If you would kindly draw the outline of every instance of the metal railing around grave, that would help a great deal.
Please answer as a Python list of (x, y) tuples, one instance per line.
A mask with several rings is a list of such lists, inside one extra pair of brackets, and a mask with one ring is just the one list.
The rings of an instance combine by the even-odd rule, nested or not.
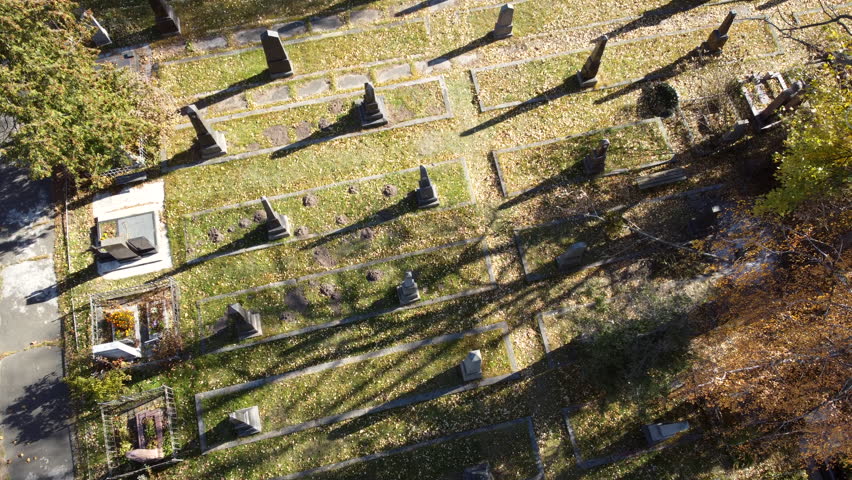
[(122, 298), (145, 294), (159, 289), (168, 288), (170, 293), (172, 308), (172, 316), (173, 328), (179, 331), (180, 305), (180, 293), (179, 288), (173, 278), (170, 277), (162, 280), (107, 292), (98, 293), (90, 295), (91, 346), (101, 343), (99, 326), (104, 320), (103, 307), (106, 302)]

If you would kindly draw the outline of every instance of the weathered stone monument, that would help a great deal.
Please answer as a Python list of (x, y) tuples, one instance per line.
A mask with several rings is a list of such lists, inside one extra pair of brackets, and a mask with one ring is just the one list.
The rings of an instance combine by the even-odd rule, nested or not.
[(677, 422), (679, 423), (662, 424), (662, 423), (646, 425), (642, 427), (643, 432), (649, 445), (653, 446), (672, 437), (677, 434), (687, 431), (689, 428), (689, 422)]
[(262, 335), (262, 326), (260, 313), (248, 311), (242, 307), (240, 303), (230, 304), (226, 309), (226, 318), (233, 319), (239, 341), (242, 340)]
[(202, 117), (194, 104), (185, 107), (185, 112), (189, 118), (196, 132), (197, 140), (197, 145), (201, 159), (206, 160), (227, 154), (227, 143), (224, 134), (213, 129), (207, 121)]
[(591, 151), (583, 160), (583, 165), (585, 173), (589, 175), (594, 175), (604, 173), (608, 148), (610, 147), (610, 142), (607, 138), (600, 141), (599, 147)]
[(440, 203), (436, 188), (432, 183), (425, 166), (422, 165), (419, 167), (420, 171), (419, 187), (415, 191), (418, 208), (429, 208), (438, 206)]
[(145, 256), (155, 254), (157, 253), (157, 247), (151, 243), (149, 239), (143, 236), (128, 239), (126, 243), (130, 248), (132, 250), (141, 256)]
[(722, 49), (729, 38), (728, 34), (729, 30), (732, 25), (737, 14), (735, 11), (731, 10), (726, 17), (718, 29), (713, 30), (707, 40), (701, 44), (701, 48), (707, 53), (718, 53), (722, 51)]
[(490, 466), (488, 462), (483, 463), (465, 468), (462, 474), (462, 480), (494, 480), (494, 478), (490, 471)]
[(556, 262), (559, 270), (568, 270), (579, 267), (582, 262), (582, 258), (587, 248), (587, 244), (584, 242), (576, 242), (570, 246), (565, 252), (556, 258)]
[(294, 75), (294, 70), (282, 43), (278, 32), (274, 30), (267, 30), (261, 34), (261, 41), (269, 71), (270, 77), (274, 79), (288, 77)]
[(138, 448), (129, 450), (125, 455), (126, 458), (131, 461), (144, 464), (151, 463), (157, 463), (163, 459), (163, 455), (161, 449), (152, 449)]
[(369, 81), (364, 84), (365, 92), (363, 100), (356, 104), (359, 113), (360, 123), (362, 128), (374, 128), (388, 124), (386, 109), (384, 103), (384, 98), (376, 95), (374, 87)]
[(482, 356), (480, 350), (474, 350), (469, 352), (460, 365), (460, 370), (463, 381), (467, 382), (480, 379), (483, 377), (482, 368)]
[(120, 341), (113, 341), (106, 343), (98, 344), (93, 346), (93, 355), (114, 360), (120, 359), (128, 361), (135, 360), (142, 358), (142, 354), (139, 348), (128, 345)]
[(240, 409), (233, 412), (229, 413), (229, 420), (238, 436), (247, 436), (256, 434), (262, 432), (262, 426), (258, 406), (256, 406)]
[(804, 83), (800, 81), (796, 81), (789, 87), (784, 90), (768, 105), (756, 115), (754, 115), (752, 125), (756, 131), (762, 131), (775, 126), (781, 121), (776, 118), (776, 113), (783, 107), (793, 108), (802, 102), (800, 96), (804, 88)]
[(510, 2), (501, 7), (496, 24), (492, 32), (492, 38), (496, 40), (503, 39), (513, 36), (513, 20), (514, 8)]
[(149, 0), (149, 4), (154, 12), (155, 20), (155, 26), (162, 35), (166, 36), (179, 34), (181, 32), (180, 27), (180, 21), (173, 9), (166, 0)]
[(603, 55), (608, 39), (608, 35), (603, 35), (595, 40), (595, 46), (593, 50), (580, 71), (576, 75), (579, 84), (581, 88), (590, 88), (595, 86), (598, 81), (596, 77), (598, 73)]
[(420, 300), (420, 296), (418, 286), (414, 280), (412, 271), (408, 271), (405, 275), (404, 280), (397, 288), (397, 292), (401, 307)]
[(83, 16), (90, 24), (93, 27), (94, 31), (91, 41), (98, 47), (102, 47), (112, 43), (108, 33), (90, 11), (86, 11)]
[(275, 212), (269, 200), (265, 196), (260, 198), (266, 215), (267, 237), (269, 241), (277, 240), (291, 235), (292, 233), (290, 220), (287, 216)]

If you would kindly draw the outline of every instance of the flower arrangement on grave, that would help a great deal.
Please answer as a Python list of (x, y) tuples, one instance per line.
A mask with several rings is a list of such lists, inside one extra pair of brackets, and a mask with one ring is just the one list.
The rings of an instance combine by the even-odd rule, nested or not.
[(115, 330), (120, 336), (125, 337), (130, 336), (135, 328), (135, 319), (132, 311), (128, 310), (114, 310), (116, 311), (107, 312), (104, 317), (107, 323), (113, 326)]
[(154, 332), (162, 332), (165, 326), (164, 323), (164, 317), (162, 309), (159, 306), (153, 305), (148, 308), (149, 331)]

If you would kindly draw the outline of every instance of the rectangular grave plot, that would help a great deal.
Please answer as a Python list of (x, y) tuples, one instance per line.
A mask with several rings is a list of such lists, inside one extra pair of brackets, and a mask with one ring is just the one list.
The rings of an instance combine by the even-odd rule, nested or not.
[(201, 331), (205, 337), (205, 351), (211, 351), (236, 342), (232, 326), (224, 318), (225, 309), (230, 304), (239, 303), (247, 310), (260, 313), (263, 326), (263, 335), (270, 340), (299, 334), (306, 331), (351, 323), (383, 314), (400, 307), (395, 288), (402, 280), (406, 271), (414, 271), (422, 300), (409, 306), (413, 309), (426, 302), (438, 302), (462, 295), (473, 294), (493, 287), (487, 253), (475, 239), (443, 246), (434, 251), (430, 249), (323, 273), (203, 299), (199, 303), (199, 319)]
[(729, 131), (739, 118), (736, 106), (727, 95), (715, 95), (713, 96), (688, 99), (681, 102), (678, 113), (682, 122), (686, 127), (691, 143), (699, 154), (709, 154), (719, 145), (718, 141), (720, 137)]
[[(288, 194), (268, 197), (275, 211), (290, 218), (293, 230), (306, 226), (309, 235), (304, 238), (334, 233), (341, 230), (352, 231), (394, 220), (406, 215), (413, 215), (429, 212), (417, 209), (415, 202), (406, 196), (418, 185), (419, 173), (417, 167), (401, 171), (349, 181)], [(267, 231), (259, 200), (197, 212), (184, 218), (187, 260), (212, 255), (217, 256), (239, 250), (268, 244)], [(440, 209), (461, 207), (472, 202), (467, 181), (466, 166), (461, 159), (427, 167), (430, 177), (437, 187), (441, 199)], [(386, 185), (392, 185), (397, 191), (389, 196), (384, 190)], [(298, 241), (299, 237), (290, 236), (278, 243)], [(216, 235), (210, 234), (214, 228)]]
[[(524, 102), (533, 102), (581, 91), (573, 76), (582, 66), (591, 49), (580, 50), (491, 66), (472, 70), (481, 112), (512, 106)], [(665, 69), (686, 59), (686, 55), (705, 40), (713, 28), (699, 28), (662, 35), (609, 43), (600, 70), (598, 88), (609, 88), (661, 75)], [(765, 56), (780, 53), (781, 48), (775, 35), (762, 18), (737, 21), (731, 29), (732, 34), (719, 60)]]
[(591, 179), (584, 173), (582, 161), (584, 157), (599, 146), (601, 140), (607, 138), (611, 144), (607, 153), (605, 175), (616, 174), (661, 164), (672, 160), (672, 152), (665, 127), (659, 118), (655, 118), (571, 136), (547, 140), (532, 144), (494, 151), (493, 155), (500, 175), (501, 187), (505, 196), (513, 196), (536, 189), (567, 182)]
[(367, 478), (383, 479), (388, 478), (405, 478), (413, 480), (429, 480), (460, 477), (462, 470), (467, 467), (488, 462), (493, 473), (506, 480), (531, 480), (541, 474), (543, 470), (530, 418), (525, 418), (457, 433), (345, 461), (279, 477), (274, 480), (294, 480), (302, 478), (310, 478), (320, 480), (361, 480)]
[[(389, 402), (412, 399), (412, 403), (428, 399), (413, 400), (419, 395), (443, 396), (443, 391), (467, 385), (462, 380), (457, 366), (469, 351), (478, 349), (483, 353), (483, 378), (502, 378), (515, 370), (512, 354), (508, 345), (507, 328), (503, 323), (468, 331), (386, 349), (360, 356), (337, 360), (326, 364), (259, 380), (202, 394), (201, 404), (206, 445), (213, 447), (237, 439), (225, 420), (228, 413), (247, 406), (258, 405), (264, 432), (277, 432), (283, 435), (318, 425), (311, 421), (366, 408), (378, 407)], [(335, 423), (340, 420), (336, 418), (319, 423)], [(227, 448), (235, 445), (226, 443), (219, 448)]]
[[(425, 23), (421, 21), (407, 21), (360, 30), (354, 30), (347, 34), (322, 37), (311, 37), (284, 42), (286, 51), (293, 62), (297, 75), (303, 75), (393, 59), (402, 56), (400, 52), (411, 54), (421, 53), (428, 44), (428, 36)], [(268, 80), (266, 72), (267, 66), (262, 48), (257, 47), (231, 54), (224, 54), (198, 59), (187, 59), (159, 64), (159, 76), (164, 87), (179, 98), (246, 84), (263, 83)], [(382, 41), (388, 34), (394, 38), (393, 42)]]

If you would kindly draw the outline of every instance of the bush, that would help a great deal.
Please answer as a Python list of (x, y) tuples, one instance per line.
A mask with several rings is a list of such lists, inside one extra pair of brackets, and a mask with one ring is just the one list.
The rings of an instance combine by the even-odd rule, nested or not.
[(82, 376), (76, 377), (66, 380), (71, 390), (72, 394), (85, 403), (95, 403), (107, 401), (115, 398), (124, 393), (125, 387), (125, 382), (130, 380), (130, 376), (121, 370), (114, 369), (107, 372), (101, 377), (95, 376)]
[(677, 91), (668, 83), (663, 82), (653, 84), (643, 89), (642, 95), (640, 101), (653, 115), (663, 117), (670, 117), (676, 110), (679, 103), (679, 97)]

